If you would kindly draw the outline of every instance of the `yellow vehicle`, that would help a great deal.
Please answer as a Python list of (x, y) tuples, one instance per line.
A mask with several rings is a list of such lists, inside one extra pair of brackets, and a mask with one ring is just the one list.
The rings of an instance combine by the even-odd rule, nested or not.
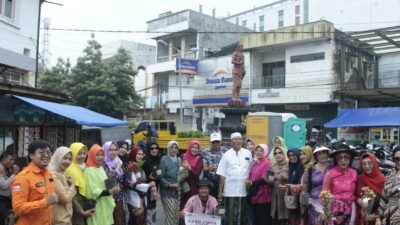
[[(201, 149), (205, 149), (209, 147), (210, 143), (208, 138), (178, 138), (178, 130), (176, 126), (176, 121), (172, 120), (144, 120), (139, 123), (137, 127), (134, 131), (134, 143), (136, 144), (140, 141), (146, 142), (147, 138), (156, 138), (158, 144), (159, 144), (160, 148), (165, 150), (169, 141), (173, 140), (179, 142), (179, 147), (181, 151), (185, 151), (187, 148), (191, 140), (196, 140), (200, 142)], [(148, 135), (150, 132), (150, 136)]]

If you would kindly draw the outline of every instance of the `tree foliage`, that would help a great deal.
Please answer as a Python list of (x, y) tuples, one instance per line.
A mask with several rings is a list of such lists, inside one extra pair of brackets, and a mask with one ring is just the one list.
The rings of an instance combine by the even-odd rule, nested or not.
[(139, 107), (142, 102), (141, 98), (136, 92), (133, 85), (136, 72), (133, 68), (132, 59), (125, 49), (118, 49), (117, 53), (109, 59), (103, 60), (102, 57), (101, 46), (92, 35), (92, 39), (88, 41), (88, 45), (83, 51), (83, 56), (79, 57), (75, 66), (71, 69), (69, 63), (63, 63), (62, 58), (57, 65), (50, 70), (45, 72), (39, 82), (39, 88), (64, 93), (71, 97), (73, 101), (72, 103), (110, 116), (121, 118), (125, 114)]
[(62, 93), (66, 93), (63, 85), (71, 71), (71, 65), (69, 59), (66, 60), (66, 61), (62, 58), (58, 58), (56, 66), (52, 67), (50, 70), (46, 70), (43, 74), (40, 75), (38, 84), (41, 89), (49, 91)]

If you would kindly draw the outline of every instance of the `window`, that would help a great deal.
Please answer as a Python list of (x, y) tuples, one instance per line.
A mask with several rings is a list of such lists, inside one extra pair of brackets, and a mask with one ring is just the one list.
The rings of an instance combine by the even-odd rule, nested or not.
[(278, 13), (278, 27), (280, 28), (284, 27), (284, 10), (279, 10)]
[(158, 130), (163, 131), (167, 131), (168, 129), (168, 123), (166, 122), (160, 122), (160, 129)]
[(285, 61), (279, 61), (281, 62), (264, 63), (263, 66), (262, 88), (281, 88), (285, 87)]
[(299, 15), (300, 13), (300, 5), (296, 5), (295, 8), (295, 15)]
[(304, 23), (308, 23), (309, 21), (309, 0), (304, 0), (303, 7), (303, 13)]
[(317, 53), (301, 55), (291, 56), (290, 61), (291, 59), (291, 63), (295, 63), (311, 61), (320, 60), (324, 60), (324, 52), (319, 52), (321, 53)]
[(247, 27), (247, 20), (243, 20), (242, 22), (242, 26), (245, 27)]
[(262, 32), (264, 31), (264, 15), (260, 16), (259, 17), (259, 31)]
[(13, 0), (0, 0), (0, 16), (6, 17), (10, 19), (13, 19), (14, 15), (14, 9), (15, 1)]
[(26, 48), (24, 48), (23, 53), (25, 56), (30, 56), (30, 49)]
[(300, 16), (296, 16), (295, 19), (295, 25), (299, 25), (300, 23)]
[(6, 71), (2, 73), (0, 73), (0, 82), (9, 83), (20, 85), (21, 85), (22, 81), (22, 74), (21, 74), (14, 72), (10, 71)]

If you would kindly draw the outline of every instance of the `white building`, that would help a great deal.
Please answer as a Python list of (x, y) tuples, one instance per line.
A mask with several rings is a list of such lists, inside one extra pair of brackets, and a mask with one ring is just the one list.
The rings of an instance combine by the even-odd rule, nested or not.
[(235, 24), (241, 25), (256, 31), (263, 31), (317, 21), (322, 20), (326, 20), (332, 22), (337, 29), (344, 31), (357, 31), (400, 25), (400, 0), (306, 0), (280, 0), (275, 2), (248, 10), (226, 17), (225, 19)]
[[(194, 89), (201, 88), (202, 78), (195, 75), (182, 75), (182, 98), (180, 97), (179, 84), (179, 77), (176, 71), (176, 58), (195, 60), (201, 60), (211, 53), (217, 51), (221, 48), (230, 44), (237, 42), (242, 32), (250, 30), (221, 19), (191, 10), (185, 10), (175, 13), (169, 12), (161, 14), (158, 18), (147, 22), (148, 24), (149, 37), (157, 41), (157, 63), (148, 66), (147, 70), (153, 81), (153, 83), (146, 84), (153, 89), (147, 96), (152, 102), (157, 104), (164, 103), (169, 110), (168, 119), (180, 120), (180, 102), (182, 100), (183, 124), (177, 123), (180, 130), (196, 129), (196, 126), (192, 101), (194, 94)], [(217, 33), (223, 28), (224, 31), (231, 31), (235, 33)]]
[[(245, 52), (250, 50), (251, 74), (250, 104), (259, 111), (286, 112), (295, 113), (298, 117), (307, 119), (311, 128), (321, 129), (324, 123), (336, 117), (338, 106), (344, 100), (334, 94), (338, 90), (342, 90), (362, 88), (374, 88), (376, 84), (375, 64), (377, 59), (374, 54), (356, 46), (342, 38), (343, 33), (335, 29), (334, 24), (325, 21), (311, 23), (264, 32), (241, 37)], [(296, 31), (290, 35), (285, 34)]]
[(35, 87), (36, 46), (38, 30), (39, 0), (31, 0), (27, 1), (17, 0), (0, 0), (0, 82)]

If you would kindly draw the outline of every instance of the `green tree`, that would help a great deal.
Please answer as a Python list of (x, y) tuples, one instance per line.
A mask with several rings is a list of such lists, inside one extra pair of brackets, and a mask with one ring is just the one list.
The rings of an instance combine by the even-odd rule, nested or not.
[(64, 86), (64, 84), (68, 78), (68, 77), (71, 73), (71, 65), (68, 57), (66, 61), (62, 58), (58, 58), (56, 66), (53, 66), (51, 69), (44, 71), (44, 73), (39, 76), (39, 80), (38, 87), (41, 89), (54, 92), (60, 92), (65, 94), (67, 91)]
[(84, 50), (84, 55), (77, 60), (77, 65), (72, 69), (72, 73), (69, 79), (65, 83), (68, 91), (67, 94), (72, 97), (73, 103), (110, 116), (122, 118), (124, 114), (136, 108), (140, 105), (141, 99), (139, 95), (135, 92), (133, 84), (133, 79), (136, 73), (133, 69), (130, 57), (125, 50), (119, 49), (116, 55), (105, 61), (102, 60), (101, 46), (94, 38), (92, 34), (92, 39), (88, 41), (88, 45)]

